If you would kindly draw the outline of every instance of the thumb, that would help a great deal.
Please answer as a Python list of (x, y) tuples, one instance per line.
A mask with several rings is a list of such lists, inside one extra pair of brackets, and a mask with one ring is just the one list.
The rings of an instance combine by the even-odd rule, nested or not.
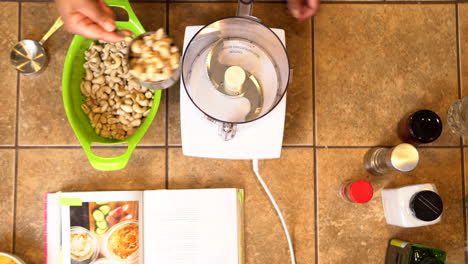
[(89, 0), (86, 4), (81, 6), (79, 10), (82, 14), (86, 16), (94, 22), (104, 28), (106, 31), (111, 32), (115, 30), (116, 29), (115, 22), (113, 16), (104, 9), (101, 5), (99, 1), (93, 0)]
[(299, 18), (301, 14), (302, 5), (302, 1), (300, 0), (288, 0), (288, 8), (293, 16), (296, 18)]

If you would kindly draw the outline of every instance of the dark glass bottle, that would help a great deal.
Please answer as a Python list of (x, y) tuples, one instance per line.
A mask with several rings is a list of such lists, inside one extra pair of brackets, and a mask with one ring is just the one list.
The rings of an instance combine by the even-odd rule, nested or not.
[(441, 135), (443, 126), (442, 125), (442, 121), (438, 115), (434, 112), (429, 110), (420, 110), (416, 112), (408, 115), (399, 122), (398, 129), (398, 134), (401, 139), (405, 142), (413, 144), (423, 144), (430, 143), (436, 140)]
[(398, 240), (394, 239), (390, 241), (389, 246), (387, 252), (385, 264), (445, 264), (446, 258), (446, 252), (440, 250), (427, 247)]

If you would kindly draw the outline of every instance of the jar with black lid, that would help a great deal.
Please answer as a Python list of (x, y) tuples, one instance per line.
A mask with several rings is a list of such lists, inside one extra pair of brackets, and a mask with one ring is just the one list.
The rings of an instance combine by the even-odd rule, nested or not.
[(441, 135), (443, 126), (442, 121), (438, 115), (434, 112), (430, 110), (420, 110), (408, 115), (399, 122), (398, 129), (398, 134), (401, 139), (405, 142), (413, 144), (424, 144), (434, 142)]

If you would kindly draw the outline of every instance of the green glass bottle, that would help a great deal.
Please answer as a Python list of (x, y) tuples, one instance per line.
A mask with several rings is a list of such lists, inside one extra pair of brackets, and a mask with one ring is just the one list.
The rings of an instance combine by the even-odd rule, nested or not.
[(399, 240), (392, 239), (389, 244), (387, 252), (385, 264), (445, 264), (446, 258), (446, 252), (440, 250), (427, 247)]

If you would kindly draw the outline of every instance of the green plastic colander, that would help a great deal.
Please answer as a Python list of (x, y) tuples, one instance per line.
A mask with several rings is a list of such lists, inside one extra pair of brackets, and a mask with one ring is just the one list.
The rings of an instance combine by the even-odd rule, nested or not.
[[(88, 39), (79, 35), (75, 35), (68, 50), (64, 65), (62, 83), (64, 108), (69, 121), (92, 166), (96, 169), (106, 171), (119, 170), (125, 168), (134, 150), (150, 126), (158, 110), (161, 97), (161, 90), (155, 91), (151, 110), (138, 130), (126, 140), (121, 141), (104, 138), (95, 133), (86, 114), (82, 111), (81, 106), (85, 99), (80, 90), (80, 84), (85, 74), (85, 70), (83, 66), (85, 59), (85, 52), (94, 40)], [(128, 0), (106, 0), (106, 3), (110, 6), (122, 8), (128, 13), (129, 21), (117, 21), (116, 25), (119, 30), (124, 29), (129, 30), (138, 35), (146, 32), (132, 9)], [(125, 153), (120, 156), (112, 157), (104, 157), (94, 154), (90, 148), (93, 143), (108, 145), (121, 144), (127, 144), (127, 149)]]

